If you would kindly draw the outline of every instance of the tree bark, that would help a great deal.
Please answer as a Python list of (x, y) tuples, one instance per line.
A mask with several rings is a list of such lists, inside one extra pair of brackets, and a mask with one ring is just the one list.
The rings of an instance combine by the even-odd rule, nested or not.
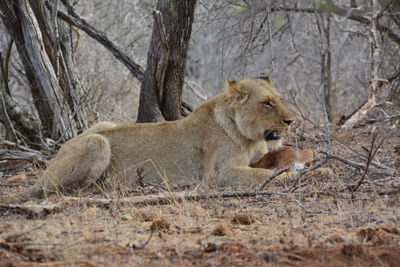
[(332, 63), (331, 56), (332, 55), (331, 51), (330, 30), (330, 17), (326, 15), (326, 23), (324, 29), (323, 29), (325, 37), (326, 43), (326, 73), (325, 84), (326, 82), (325, 89), (325, 99), (327, 111), (328, 118), (329, 122), (332, 122), (334, 117), (333, 111), (334, 109), (333, 101), (332, 101), (335, 96), (333, 95), (332, 82), (332, 76), (331, 67)]
[[(353, 128), (358, 122), (365, 118), (368, 112), (373, 109), (376, 105), (376, 94), (378, 87), (378, 83), (383, 80), (379, 78), (379, 68), (382, 60), (381, 55), (381, 39), (380, 32), (378, 32), (378, 13), (374, 12), (373, 16), (370, 23), (370, 35), (369, 35), (371, 50), (371, 59), (372, 57), (371, 66), (371, 82), (370, 82), (368, 98), (367, 102), (345, 122), (342, 128), (347, 129)], [(373, 0), (373, 8), (376, 8), (377, 6), (376, 0)]]
[(192, 27), (196, 2), (195, 0), (158, 0), (156, 7), (153, 13), (155, 22), (154, 23), (150, 46), (147, 61), (147, 67), (141, 89), (138, 118), (137, 122), (154, 122), (166, 120), (176, 120), (180, 118), (180, 113), (181, 99), (187, 53)]
[[(73, 61), (71, 50), (65, 44), (70, 38), (65, 25), (57, 22), (56, 17), (52, 20), (43, 1), (27, 0), (5, 0), (0, 2), (0, 10), (3, 14), (2, 18), (9, 34), (15, 43), (25, 69), (25, 73), (29, 82), (34, 104), (39, 116), (43, 136), (55, 139), (66, 140), (76, 135), (80, 129), (86, 129), (85, 115), (79, 105), (79, 100), (78, 96), (81, 90), (79, 79)], [(54, 6), (55, 13), (59, 6)], [(58, 4), (58, 0), (53, 3)]]

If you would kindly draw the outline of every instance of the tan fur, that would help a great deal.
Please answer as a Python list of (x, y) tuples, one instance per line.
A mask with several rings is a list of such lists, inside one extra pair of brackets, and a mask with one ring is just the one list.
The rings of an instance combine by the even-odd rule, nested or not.
[[(271, 170), (248, 167), (252, 163), (257, 162), (268, 150), (268, 146), (279, 146), (280, 141), (266, 142), (263, 135), (267, 129), (282, 132), (287, 128), (288, 121), (294, 120), (294, 115), (284, 106), (278, 93), (268, 79), (257, 79), (246, 79), (236, 82), (227, 81), (224, 92), (204, 103), (188, 117), (174, 122), (148, 123), (117, 127), (113, 124), (105, 122), (95, 125), (83, 134), (65, 143), (47, 169), (31, 189), (8, 201), (24, 201), (57, 191), (66, 192), (81, 189), (101, 180), (106, 183), (130, 186), (138, 183), (138, 168), (145, 169), (141, 174), (145, 181), (188, 183), (202, 179), (211, 184), (216, 184), (234, 186), (251, 184), (262, 180), (271, 174)], [(264, 104), (267, 100), (274, 106), (268, 107)]]

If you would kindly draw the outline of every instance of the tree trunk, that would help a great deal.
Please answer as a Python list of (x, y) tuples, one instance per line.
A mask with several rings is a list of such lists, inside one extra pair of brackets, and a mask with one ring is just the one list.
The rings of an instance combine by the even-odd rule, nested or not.
[[(381, 64), (381, 38), (380, 33), (378, 27), (378, 23), (377, 12), (374, 12), (373, 16), (370, 23), (370, 32), (369, 36), (371, 49), (371, 58), (372, 56), (371, 65), (371, 82), (370, 82), (368, 98), (367, 102), (356, 112), (346, 121), (342, 127), (344, 129), (350, 129), (354, 127), (357, 123), (364, 119), (368, 112), (373, 109), (376, 105), (376, 94), (378, 87), (378, 83), (383, 80), (379, 78), (379, 68)], [(373, 0), (373, 8), (377, 8), (377, 0)]]
[(0, 62), (1, 66), (0, 79), (0, 122), (5, 126), (6, 134), (6, 139), (15, 142), (17, 141), (17, 135), (16, 130), (21, 135), (32, 143), (34, 147), (38, 147), (41, 142), (41, 136), (38, 123), (31, 115), (21, 109), (17, 103), (13, 100), (10, 94), (8, 87), (8, 68), (5, 68), (5, 63), (10, 58), (6, 57), (4, 63), (0, 52)]
[[(67, 140), (77, 134), (78, 130), (86, 127), (85, 118), (78, 104), (78, 97), (80, 90), (80, 83), (73, 62), (72, 54), (67, 45), (69, 38), (65, 25), (58, 23), (55, 17), (51, 15), (44, 5), (44, 1), (26, 0), (5, 0), (0, 2), (0, 11), (4, 14), (2, 18), (10, 36), (15, 41), (17, 49), (25, 69), (25, 73), (30, 84), (35, 107), (38, 112), (43, 136), (55, 139)], [(58, 0), (52, 3), (58, 4)], [(58, 7), (54, 7), (55, 13)]]
[(154, 23), (150, 46), (147, 61), (147, 67), (141, 89), (138, 118), (137, 122), (153, 122), (167, 120), (176, 120), (180, 118), (180, 111), (182, 91), (187, 54), (192, 27), (196, 2), (195, 0), (158, 0), (156, 7), (153, 13), (155, 22)]
[(333, 95), (332, 84), (332, 79), (331, 64), (332, 66), (331, 53), (330, 28), (330, 17), (326, 15), (326, 23), (324, 29), (323, 29), (325, 37), (326, 43), (326, 71), (325, 84), (326, 82), (325, 89), (325, 100), (327, 111), (328, 118), (329, 122), (333, 122), (334, 115), (333, 112), (333, 101), (332, 101), (335, 96)]
[[(389, 101), (391, 101), (396, 105), (400, 104), (400, 68), (396, 68), (396, 74), (389, 78), (389, 82), (393, 85), (391, 85), (391, 89), (389, 95)], [(392, 0), (389, 5), (387, 5), (386, 11), (393, 22), (397, 29), (398, 30), (400, 30), (400, 0)]]

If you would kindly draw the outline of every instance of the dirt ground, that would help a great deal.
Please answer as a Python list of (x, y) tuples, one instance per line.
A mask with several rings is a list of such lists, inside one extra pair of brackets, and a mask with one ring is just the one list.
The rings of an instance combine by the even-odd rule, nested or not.
[[(171, 201), (166, 205), (131, 205), (117, 202), (106, 206), (80, 202), (63, 206), (67, 197), (53, 196), (40, 205), (56, 205), (58, 209), (35, 209), (29, 212), (0, 205), (0, 266), (216, 266), (400, 266), (400, 178), (398, 173), (393, 176), (380, 175), (369, 172), (361, 186), (353, 193), (354, 186), (362, 176), (363, 170), (333, 159), (324, 166), (333, 169), (333, 175), (327, 177), (323, 175), (310, 178), (303, 177), (297, 187), (293, 181), (275, 180), (266, 189), (274, 193), (263, 196), (207, 199), (196, 201)], [(367, 156), (370, 149), (372, 132), (367, 126), (350, 133), (335, 131), (332, 135), (334, 153), (350, 160), (365, 164), (366, 159), (359, 157), (357, 153)], [(398, 128), (389, 125), (378, 137), (375, 148), (381, 139), (386, 137), (374, 158), (377, 163), (396, 170), (400, 169), (400, 138)], [(326, 152), (327, 147), (320, 133), (308, 131), (289, 136), (287, 143)], [(28, 180), (16, 179), (14, 171), (4, 173), (1, 180), (0, 195), (6, 195), (24, 189), (26, 184), (32, 184), (34, 178), (28, 175)], [(145, 188), (140, 194), (155, 193), (161, 189)], [(25, 167), (25, 174), (29, 174), (31, 167), (28, 163)], [(370, 165), (370, 169), (379, 170), (378, 165)], [(10, 177), (18, 180), (8, 184)], [(34, 207), (38, 203), (25, 203)], [(186, 190), (199, 190), (194, 187)]]

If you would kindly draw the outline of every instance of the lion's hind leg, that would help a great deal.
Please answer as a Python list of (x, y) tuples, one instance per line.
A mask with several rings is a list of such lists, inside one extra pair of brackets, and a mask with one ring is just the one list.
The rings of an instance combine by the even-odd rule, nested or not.
[(34, 186), (27, 191), (20, 194), (13, 198), (14, 202), (22, 202), (30, 200), (32, 198), (39, 198), (57, 192), (69, 192), (76, 191), (96, 182), (106, 170), (110, 164), (111, 156), (111, 150), (109, 142), (104, 136), (97, 134), (89, 134), (71, 140), (62, 146), (56, 158), (54, 159)]

